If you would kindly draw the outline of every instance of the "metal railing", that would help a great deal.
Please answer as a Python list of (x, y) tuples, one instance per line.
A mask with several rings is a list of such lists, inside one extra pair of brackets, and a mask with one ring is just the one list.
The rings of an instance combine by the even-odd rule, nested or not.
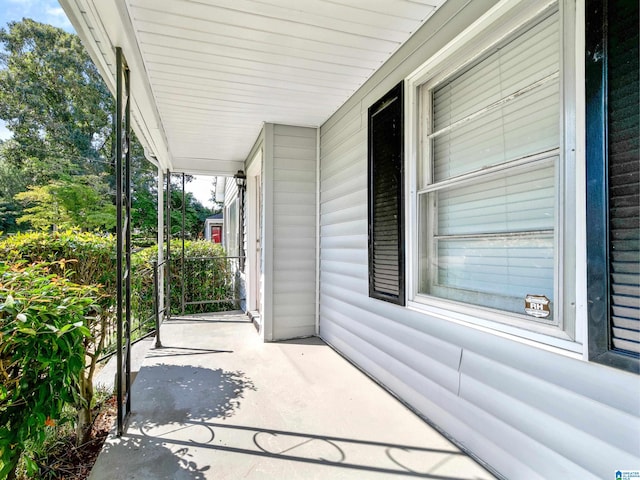
[[(180, 286), (179, 290), (173, 289), (171, 314), (187, 314), (217, 312), (235, 310), (239, 309), (244, 298), (244, 292), (242, 291), (241, 272), (240, 267), (245, 258), (240, 256), (188, 257), (182, 259), (177, 259), (172, 265), (172, 285)], [(181, 270), (179, 278), (175, 280), (175, 273), (178, 269)]]
[[(240, 309), (245, 299), (240, 268), (245, 257), (218, 257), (198, 257), (172, 258), (170, 262), (171, 268), (167, 268), (168, 260), (160, 262), (154, 261), (145, 265), (133, 265), (131, 273), (131, 342), (134, 343), (152, 335), (156, 335), (156, 347), (161, 347), (160, 327), (164, 319), (174, 315), (220, 312)], [(107, 323), (100, 362), (115, 354), (117, 347), (117, 331), (115, 317)]]
[[(160, 284), (159, 279), (163, 276), (165, 262), (159, 263), (154, 261), (146, 265), (136, 265), (131, 268), (131, 344), (156, 334), (161, 323), (161, 318), (166, 312), (166, 307), (160, 308)], [(117, 332), (115, 318), (107, 323), (100, 362), (112, 356), (117, 351)], [(156, 344), (160, 341), (157, 337)]]

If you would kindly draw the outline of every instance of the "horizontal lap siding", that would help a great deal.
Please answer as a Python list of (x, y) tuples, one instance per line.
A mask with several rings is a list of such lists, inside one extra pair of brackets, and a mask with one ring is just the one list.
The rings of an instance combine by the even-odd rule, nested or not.
[(315, 334), (316, 260), (316, 195), (317, 129), (276, 125), (273, 129), (273, 326), (273, 339), (277, 340), (311, 335)]
[(639, 384), (636, 376), (526, 345), (448, 320), (368, 298), (367, 231), (367, 108), (444, 44), (495, 2), (474, 0), (470, 2), (449, 0), (420, 31), (332, 117), (321, 127), (320, 150), (320, 336), (399, 397), (507, 478), (610, 478), (616, 469), (635, 468), (640, 464)]

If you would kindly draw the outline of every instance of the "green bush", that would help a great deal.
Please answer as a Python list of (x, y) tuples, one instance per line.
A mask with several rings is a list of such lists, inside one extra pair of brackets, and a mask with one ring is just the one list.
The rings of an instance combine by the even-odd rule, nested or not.
[(99, 292), (94, 287), (72, 283), (69, 279), (53, 274), (52, 270), (64, 270), (64, 265), (38, 264), (29, 266), (0, 263), (0, 478), (14, 478), (19, 459), (23, 455), (28, 471), (32, 473), (38, 468), (25, 449), (30, 442), (38, 443), (44, 440), (47, 427), (55, 425), (66, 403), (80, 407), (86, 402), (82, 394), (82, 381), (85, 364), (85, 340), (91, 336), (88, 326), (91, 322), (90, 316), (98, 309)]
[(85, 428), (91, 421), (91, 411), (89, 406), (92, 402), (93, 394), (93, 376), (106, 339), (115, 331), (115, 316), (114, 312), (116, 284), (115, 240), (114, 236), (71, 230), (51, 233), (43, 232), (21, 233), (7, 237), (0, 242), (0, 258), (5, 259), (8, 264), (19, 264), (23, 262), (34, 264), (44, 261), (50, 274), (56, 274), (80, 285), (89, 286), (95, 290), (100, 309), (87, 325), (92, 335), (84, 338), (84, 351), (87, 361), (86, 368), (81, 376), (80, 389), (84, 404), (78, 415), (78, 438), (82, 440)]
[[(91, 407), (93, 396), (93, 376), (98, 358), (102, 355), (105, 340), (114, 334), (116, 277), (115, 237), (75, 231), (48, 233), (41, 232), (18, 234), (0, 240), (0, 255), (7, 263), (0, 263), (0, 382), (0, 478), (15, 469), (17, 458), (31, 441), (37, 443), (42, 441), (46, 426), (59, 418), (64, 404), (69, 404), (78, 409), (77, 425), (78, 440), (82, 441), (91, 420)], [(238, 307), (230, 299), (236, 298), (237, 260), (227, 260), (225, 250), (219, 245), (204, 241), (185, 242), (185, 263), (184, 276), (180, 260), (175, 252), (170, 269), (172, 288), (172, 314), (181, 314), (182, 281), (187, 302), (217, 300), (212, 304), (188, 305), (184, 313), (196, 313), (227, 310)], [(157, 258), (157, 246), (141, 250), (132, 256), (132, 339), (139, 338), (153, 329), (153, 276), (152, 261)], [(32, 470), (36, 467), (30, 455), (23, 455), (25, 464)]]
[(55, 264), (51, 265), (53, 273), (61, 273), (62, 269), (68, 270), (66, 264), (71, 263), (71, 271), (69, 279), (75, 283), (85, 285), (101, 285), (108, 295), (102, 301), (114, 301), (116, 285), (116, 260), (115, 255), (116, 247), (115, 236), (70, 230), (51, 233), (43, 232), (35, 232), (21, 233), (6, 237), (0, 243), (0, 257), (8, 263), (13, 263), (24, 260), (29, 263), (42, 262), (62, 262), (58, 268)]

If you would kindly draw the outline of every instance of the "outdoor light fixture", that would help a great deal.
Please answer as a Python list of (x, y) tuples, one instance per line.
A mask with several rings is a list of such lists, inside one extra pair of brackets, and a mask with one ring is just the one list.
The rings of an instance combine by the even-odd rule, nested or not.
[(246, 175), (243, 170), (238, 170), (234, 177), (238, 189), (240, 206), (239, 219), (240, 227), (238, 231), (239, 259), (239, 265), (240, 271), (244, 271), (245, 258), (244, 243), (244, 203), (244, 195), (246, 188)]
[(246, 176), (243, 170), (238, 170), (236, 174), (234, 176), (235, 181), (238, 188), (244, 190), (246, 187)]

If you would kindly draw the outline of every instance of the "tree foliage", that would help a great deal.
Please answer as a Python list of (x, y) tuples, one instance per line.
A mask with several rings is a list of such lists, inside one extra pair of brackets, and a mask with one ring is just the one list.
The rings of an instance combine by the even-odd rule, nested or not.
[[(88, 230), (96, 229), (113, 231), (114, 223), (115, 188), (113, 137), (114, 100), (77, 36), (55, 27), (25, 19), (19, 22), (10, 22), (0, 33), (0, 119), (4, 120), (13, 137), (0, 143), (0, 231), (9, 232), (31, 228), (42, 229), (73, 226)], [(131, 149), (133, 195), (132, 226), (143, 235), (153, 236), (157, 230), (156, 211), (157, 200), (156, 181), (156, 168), (146, 160), (143, 147), (132, 134)]]
[(97, 69), (83, 47), (78, 36), (55, 27), (26, 19), (20, 22), (10, 22), (7, 29), (0, 30), (0, 40), (4, 50), (0, 52), (0, 116), (14, 137), (6, 146), (4, 154), (7, 161), (20, 167), (32, 184), (41, 184), (70, 172), (97, 174), (104, 170), (104, 159), (109, 158), (111, 153), (113, 99), (101, 78)]
[(84, 175), (51, 182), (43, 186), (31, 186), (25, 191), (17, 194), (13, 197), (25, 207), (23, 214), (16, 219), (18, 224), (29, 223), (35, 230), (54, 230), (80, 227), (84, 230), (104, 230), (109, 231), (115, 227), (116, 219), (116, 209), (111, 201), (108, 191), (108, 187), (100, 177), (95, 175)]
[[(184, 200), (185, 204), (184, 215), (184, 228), (185, 238), (197, 240), (203, 233), (204, 222), (206, 218), (213, 214), (212, 210), (204, 206), (189, 192), (185, 192)], [(182, 215), (183, 217), (182, 205), (183, 201), (182, 196), (181, 185), (179, 190), (176, 188), (171, 190), (171, 230), (172, 236), (179, 238), (182, 232)]]

